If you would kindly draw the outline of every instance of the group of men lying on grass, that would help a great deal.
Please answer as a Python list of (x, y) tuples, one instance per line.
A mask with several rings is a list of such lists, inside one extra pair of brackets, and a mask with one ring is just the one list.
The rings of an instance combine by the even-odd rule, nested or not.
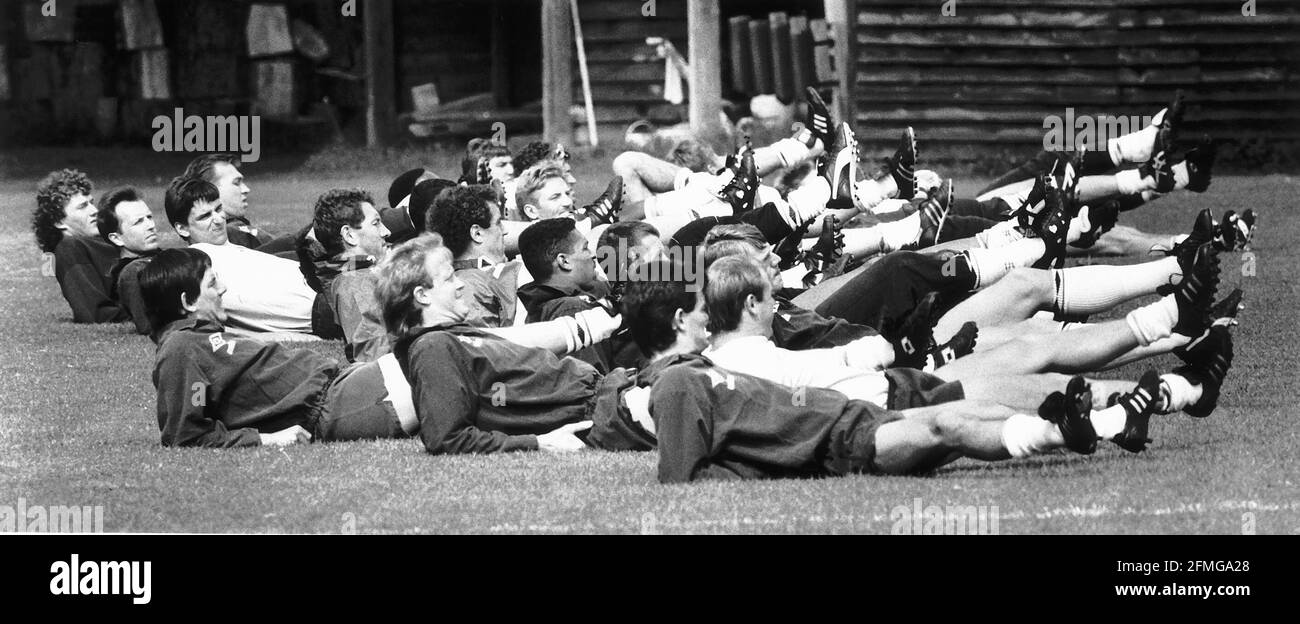
[[(430, 454), (594, 449), (659, 452), (659, 480), (924, 473), (964, 456), (993, 462), (1060, 450), (1090, 455), (1104, 439), (1134, 453), (1146, 449), (1150, 416), (1182, 410), (1200, 418), (1213, 412), (1230, 363), (1239, 290), (1216, 302), (1219, 252), (1243, 248), (1254, 228), (1253, 212), (1216, 221), (1204, 210), (1186, 236), (1153, 235), (1115, 226), (1119, 213), (1178, 189), (1207, 190), (1214, 150), (1207, 140), (1180, 157), (1173, 154), (1182, 101), (1157, 115), (1152, 125), (1093, 152), (1039, 155), (971, 199), (953, 198), (951, 182), (916, 167), (916, 142), (910, 128), (881, 173), (863, 177), (858, 172), (857, 142), (847, 124), (836, 126), (817, 92), (808, 90), (805, 123), (789, 138), (756, 150), (746, 145), (724, 160), (700, 142), (684, 142), (664, 161), (633, 151), (614, 160), (615, 179), (595, 202), (575, 210), (568, 157), (559, 146), (533, 142), (516, 153), (487, 141), (472, 141), (458, 182), (418, 168), (395, 179), (382, 213), (365, 190), (336, 188), (319, 196), (311, 223), (294, 234), (275, 237), (248, 222), (248, 193), (237, 160), (221, 155), (199, 157), (165, 191), (165, 216), (187, 247), (161, 250), (151, 210), (134, 188), (112, 189), (95, 205), (89, 180), (76, 170), (55, 171), (39, 186), (34, 226), (41, 250), (53, 253), (57, 278), (77, 322), (132, 322), (158, 344), (153, 374), (163, 445), (233, 447), (418, 436)], [(1131, 266), (1063, 266), (1071, 250), (1144, 251), (1163, 243), (1167, 257)], [(1152, 369), (1134, 382), (1079, 377), (1172, 351), (1182, 363), (1163, 375)], [(347, 364), (292, 344), (305, 335), (343, 339)], [(1088, 323), (1084, 318), (1144, 296), (1152, 300), (1117, 320)]]

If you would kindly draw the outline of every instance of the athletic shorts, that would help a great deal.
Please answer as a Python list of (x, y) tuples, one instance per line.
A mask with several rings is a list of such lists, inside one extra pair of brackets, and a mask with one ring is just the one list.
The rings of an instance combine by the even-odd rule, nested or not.
[(368, 362), (353, 365), (344, 369), (327, 390), (326, 401), (317, 425), (318, 441), (344, 441), (374, 439), (403, 438), (409, 437), (389, 397), (379, 362)]
[(876, 474), (880, 472), (875, 464), (877, 432), (882, 425), (904, 419), (903, 415), (897, 411), (886, 409), (869, 402), (849, 399), (829, 435), (829, 446), (823, 466), (827, 474), (834, 476), (861, 473)]
[(902, 410), (962, 400), (965, 398), (963, 386), (957, 381), (949, 382), (935, 375), (911, 368), (889, 368), (884, 371), (886, 377), (889, 381), (889, 403), (886, 407), (892, 410)]

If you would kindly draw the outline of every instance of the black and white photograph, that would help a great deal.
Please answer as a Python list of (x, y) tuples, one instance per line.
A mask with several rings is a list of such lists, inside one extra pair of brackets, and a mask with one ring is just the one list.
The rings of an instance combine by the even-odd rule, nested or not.
[[(906, 536), (1283, 536), (1300, 534), (1300, 446), (1295, 369), (1298, 252), (1282, 252), (1300, 226), (1300, 2), (1285, 0), (0, 0), (0, 240), (0, 534), (82, 534), (101, 546), (109, 534), (285, 536), (465, 535), (875, 535), (924, 549)], [(1251, 561), (1186, 553), (1157, 560), (1109, 552), (1095, 591), (1225, 602), (1249, 598)], [(145, 570), (65, 552), (35, 574), (54, 598), (116, 591), (149, 602)]]

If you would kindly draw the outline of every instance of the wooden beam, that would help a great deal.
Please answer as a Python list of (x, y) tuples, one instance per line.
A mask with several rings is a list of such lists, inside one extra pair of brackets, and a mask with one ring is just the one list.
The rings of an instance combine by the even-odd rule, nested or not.
[(835, 88), (833, 108), (836, 112), (837, 118), (843, 120), (852, 118), (853, 106), (853, 76), (855, 72), (853, 50), (852, 45), (855, 38), (854, 27), (856, 23), (856, 0), (825, 0), (825, 8), (826, 22), (830, 25), (834, 40), (835, 71), (838, 77), (838, 84)]
[(574, 52), (574, 40), (568, 0), (542, 0), (542, 13), (543, 133), (545, 141), (572, 146), (574, 133), (570, 113), (573, 100), (573, 88), (572, 67)]
[(688, 0), (688, 46), (691, 71), (689, 102), (689, 112), (692, 131), (700, 136), (711, 137), (720, 129), (722, 75), (721, 77), (720, 13), (718, 0)]
[(363, 5), (364, 54), (366, 77), (366, 130), (368, 147), (383, 146), (391, 136), (396, 115), (395, 100), (393, 5), (391, 0), (366, 0)]
[(494, 105), (499, 109), (505, 109), (509, 104), (510, 70), (509, 66), (507, 33), (504, 25), (505, 13), (501, 4), (501, 0), (491, 0), (490, 48), (491, 64), (491, 87)]

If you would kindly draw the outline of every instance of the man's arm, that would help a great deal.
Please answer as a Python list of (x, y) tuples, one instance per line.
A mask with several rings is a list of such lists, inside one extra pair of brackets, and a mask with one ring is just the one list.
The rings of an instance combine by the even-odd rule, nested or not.
[(520, 326), (496, 328), (487, 328), (483, 330), (523, 346), (542, 348), (558, 355), (564, 355), (606, 339), (616, 331), (622, 322), (621, 315), (611, 317), (603, 308), (596, 308), (550, 321), (528, 324)]
[(138, 280), (139, 269), (134, 268), (137, 263), (131, 263), (118, 278), (117, 289), (121, 304), (131, 318), (136, 328), (137, 333), (144, 335), (150, 334), (151, 329)]
[(475, 426), (478, 409), (477, 381), (472, 371), (467, 370), (464, 354), (455, 344), (456, 338), (448, 334), (436, 332), (419, 339), (411, 348), (408, 373), (411, 383), (413, 398), (420, 421), (420, 435), (427, 451), (433, 454), (489, 453), (538, 450), (537, 435), (510, 435), (499, 432), (482, 430)]

